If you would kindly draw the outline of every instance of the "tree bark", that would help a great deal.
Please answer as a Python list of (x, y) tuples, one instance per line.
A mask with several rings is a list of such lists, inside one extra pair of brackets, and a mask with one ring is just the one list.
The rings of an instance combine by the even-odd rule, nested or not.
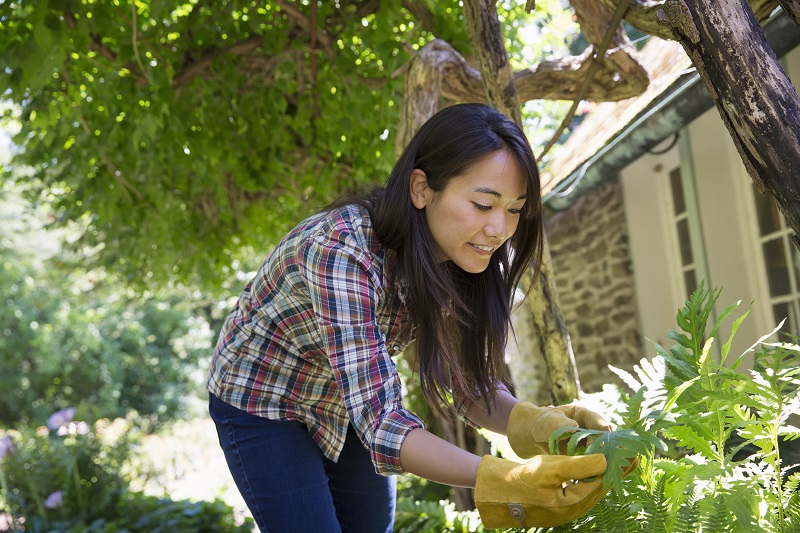
[[(526, 312), (519, 318), (531, 320), (532, 328), (520, 328), (516, 337), (520, 362), (511, 367), (541, 366), (539, 362), (543, 359), (546, 372), (540, 372), (536, 390), (530, 390), (531, 383), (514, 383), (517, 395), (543, 405), (567, 402), (577, 397), (579, 389), (574, 359), (563, 319), (559, 308), (556, 288), (552, 281), (549, 248), (545, 237), (541, 276), (534, 281), (531, 268), (526, 278), (530, 287), (528, 295), (523, 301), (522, 308)], [(522, 127), (521, 111), (513, 73), (510, 66), (499, 21), (493, 0), (465, 0), (464, 9), (468, 33), (479, 58), (486, 97), (490, 104)], [(534, 335), (522, 335), (529, 330)]]
[(778, 0), (778, 3), (783, 9), (794, 21), (800, 27), (800, 0)]
[[(435, 39), (416, 52), (403, 69), (405, 76), (404, 98), (399, 130), (395, 138), (395, 151), (399, 153), (404, 148), (418, 128), (441, 107), (440, 96), (455, 103), (488, 102), (481, 72), (473, 66), (446, 41)], [(538, 66), (514, 72), (513, 76), (519, 102), (541, 99), (556, 100), (573, 100), (589, 66), (588, 60), (594, 49), (588, 48), (582, 55), (541, 62)], [(635, 58), (635, 51), (623, 33), (615, 39), (612, 50), (598, 63), (593, 82), (583, 96), (592, 101), (618, 101), (642, 94), (649, 84), (648, 74)], [(608, 10), (589, 0), (575, 0), (589, 6), (578, 11), (590, 18), (596, 18)], [(596, 46), (602, 38), (602, 33), (596, 39), (591, 29), (588, 33)]]
[[(657, 12), (664, 6), (665, 0), (630, 0), (630, 4), (624, 20), (632, 26), (646, 33), (657, 36), (663, 39), (673, 40), (674, 38), (670, 29), (660, 25), (656, 19)], [(750, 4), (758, 19), (762, 21), (769, 17), (777, 6), (777, 0), (750, 0)], [(621, 0), (597, 0), (613, 11)], [(789, 2), (798, 0), (778, 0)]]
[(800, 232), (800, 118), (800, 99), (779, 63), (752, 11), (745, 0), (667, 0), (658, 17), (660, 22), (671, 29), (676, 40), (680, 42), (696, 67), (712, 98), (751, 178), (762, 193), (766, 190), (774, 197), (789, 226), (795, 231), (794, 244), (800, 247), (797, 236)]

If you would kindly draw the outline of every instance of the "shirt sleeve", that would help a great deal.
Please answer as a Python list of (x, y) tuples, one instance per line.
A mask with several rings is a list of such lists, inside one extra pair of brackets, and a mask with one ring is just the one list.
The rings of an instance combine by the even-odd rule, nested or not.
[(385, 337), (378, 324), (377, 304), (384, 293), (380, 269), (373, 264), (373, 256), (361, 246), (353, 236), (344, 231), (334, 231), (327, 234), (318, 234), (302, 247), (301, 271), (308, 288), (322, 345), (328, 355), (334, 376), (350, 420), (361, 440), (369, 451), (377, 472), (384, 475), (403, 473), (399, 458), (401, 445), (405, 437), (412, 429), (425, 427), (422, 421), (403, 406), (401, 382), (394, 363), (388, 354)]

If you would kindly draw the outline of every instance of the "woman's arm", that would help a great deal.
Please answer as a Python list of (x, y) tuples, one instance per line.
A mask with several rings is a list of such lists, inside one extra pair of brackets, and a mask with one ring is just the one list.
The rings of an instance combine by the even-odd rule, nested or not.
[[(400, 452), (400, 461), (404, 470), (429, 480), (453, 486), (474, 488), (478, 466), (481, 458), (450, 443), (423, 429), (417, 428), (408, 433), (403, 442)], [(476, 425), (505, 436), (510, 412), (518, 400), (505, 390), (498, 390), (490, 414), (480, 402), (476, 402), (467, 410), (467, 418)]]
[(480, 427), (502, 435), (506, 435), (509, 417), (512, 409), (519, 401), (506, 390), (498, 390), (495, 396), (495, 400), (491, 407), (491, 413), (487, 412), (486, 407), (482, 402), (477, 401), (472, 404), (467, 411), (466, 418), (476, 425)]
[(458, 447), (440, 438), (424, 429), (416, 428), (407, 434), (401, 446), (400, 453), (400, 460), (403, 470), (432, 481), (452, 486), (475, 488), (478, 468), (481, 458)]

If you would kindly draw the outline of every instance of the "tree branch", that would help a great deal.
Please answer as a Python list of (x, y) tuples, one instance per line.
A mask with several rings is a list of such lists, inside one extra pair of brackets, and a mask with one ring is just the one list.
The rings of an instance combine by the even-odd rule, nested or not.
[(784, 72), (759, 23), (745, 0), (668, 0), (660, 13), (659, 21), (670, 29), (690, 57), (713, 100), (747, 171), (760, 191), (768, 190), (796, 235), (791, 240), (800, 247), (800, 186), (796, 169), (800, 167), (800, 98)]
[[(93, 33), (89, 33), (89, 50), (93, 51), (99, 56), (105, 59), (119, 68), (117, 54), (102, 43), (101, 37)], [(147, 85), (147, 78), (142, 76), (137, 70), (131, 61), (121, 66), (127, 69), (136, 82), (137, 86)], [(64, 14), (64, 18), (69, 28), (74, 29), (77, 25), (77, 21), (72, 12), (66, 11)]]
[[(419, 50), (401, 70), (408, 77), (420, 76), (426, 80), (419, 83), (435, 83), (440, 87), (441, 95), (452, 101), (463, 102), (485, 102), (485, 96), (480, 72), (466, 61), (450, 44), (442, 40), (435, 39)], [(520, 101), (543, 99), (562, 100), (573, 100), (589, 66), (587, 60), (593, 52), (590, 47), (581, 56), (570, 56), (552, 61), (544, 61), (537, 66), (514, 72), (514, 79)], [(593, 84), (587, 88), (585, 97), (594, 101), (619, 101), (642, 93), (648, 85), (649, 80), (646, 72), (640, 66), (633, 75), (624, 75), (629, 69), (620, 69), (619, 61), (627, 52), (613, 49), (598, 65)], [(439, 80), (434, 82), (431, 77), (435, 77)], [(415, 74), (409, 74), (413, 69)]]
[[(277, 0), (275, 2), (286, 15), (305, 30), (310, 33), (312, 30), (312, 25), (308, 18), (294, 6), (282, 0)], [(329, 57), (333, 57), (333, 51), (331, 47), (331, 41), (328, 35), (318, 31), (317, 38), (319, 42), (325, 50)]]
[(403, 9), (405, 9), (415, 17), (423, 29), (433, 32), (435, 27), (435, 18), (433, 13), (425, 6), (423, 2), (404, 0), (402, 2)]
[[(657, 36), (663, 39), (674, 40), (671, 31), (658, 23), (656, 19), (656, 14), (663, 6), (666, 0), (631, 0), (629, 8), (624, 20), (637, 29), (646, 33)], [(775, 0), (749, 0), (750, 5), (759, 21), (766, 20), (779, 3)], [(597, 0), (613, 11), (617, 6), (620, 0)], [(798, 0), (778, 0), (790, 2)]]
[(561, 124), (551, 139), (546, 145), (536, 160), (540, 162), (547, 153), (556, 143), (565, 129), (570, 124), (585, 93), (594, 76), (597, 66), (604, 56), (608, 47), (613, 39), (618, 38), (619, 25), (629, 5), (626, 1), (621, 1), (618, 5), (614, 14), (605, 31), (605, 34), (597, 50), (590, 58), (590, 64), (585, 77), (578, 90), (571, 107)]
[(800, 0), (778, 0), (779, 4), (782, 8), (794, 21), (796, 25), (800, 26)]
[(173, 88), (180, 88), (194, 78), (206, 71), (213, 61), (218, 57), (224, 54), (240, 55), (244, 55), (257, 48), (263, 43), (263, 36), (257, 35), (223, 49), (214, 51), (187, 65), (173, 78), (172, 83)]

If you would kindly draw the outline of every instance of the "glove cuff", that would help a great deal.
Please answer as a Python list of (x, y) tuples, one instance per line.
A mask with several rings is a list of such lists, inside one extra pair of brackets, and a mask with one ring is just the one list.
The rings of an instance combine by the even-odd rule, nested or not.
[(522, 503), (508, 502), (508, 496), (511, 470), (518, 465), (514, 462), (485, 454), (479, 464), (474, 497), (475, 503), (483, 524), (486, 529), (505, 528), (527, 528), (525, 513), (525, 509)]
[(543, 445), (537, 442), (532, 438), (531, 429), (538, 418), (553, 407), (541, 408), (529, 402), (518, 402), (511, 410), (507, 427), (507, 438), (512, 449), (518, 457), (525, 459), (531, 458), (536, 455), (549, 454), (549, 447), (546, 443)]

